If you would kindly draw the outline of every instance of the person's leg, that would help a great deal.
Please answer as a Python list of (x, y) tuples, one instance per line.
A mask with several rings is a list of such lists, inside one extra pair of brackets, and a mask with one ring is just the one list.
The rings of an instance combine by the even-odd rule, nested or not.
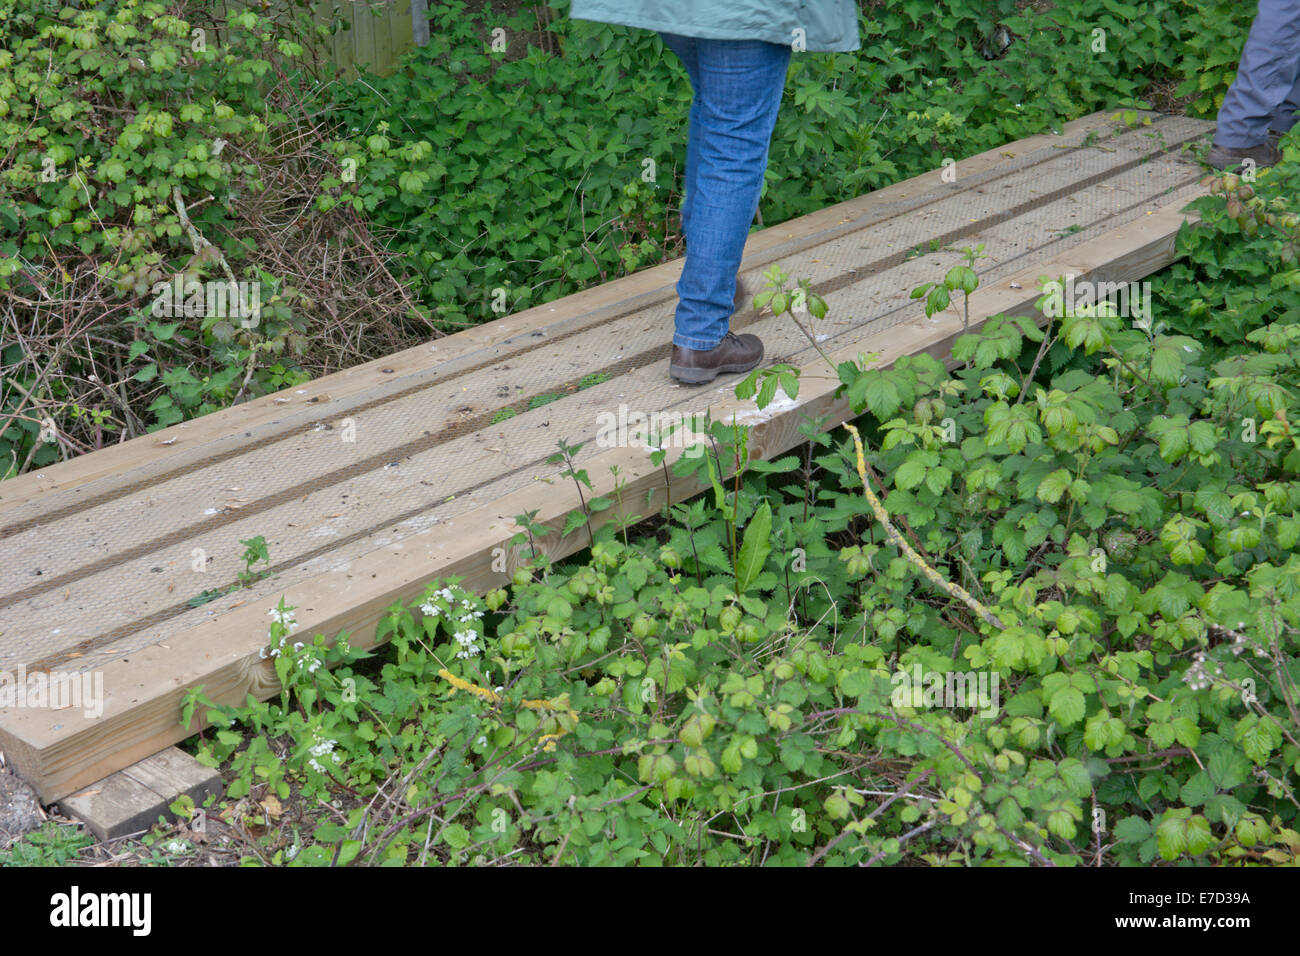
[(1247, 149), (1267, 142), (1269, 125), (1285, 100), (1294, 93), (1300, 72), (1300, 0), (1261, 0), (1241, 57), (1236, 78), (1226, 94), (1218, 115), (1214, 145), (1226, 149)]
[(1300, 52), (1297, 52), (1297, 78), (1290, 91), (1276, 111), (1269, 125), (1270, 131), (1284, 136), (1297, 122), (1297, 112), (1300, 112)]
[(686, 261), (677, 289), (679, 299), (673, 343), (681, 348), (702, 351), (717, 347), (726, 335), (736, 292), (736, 277), (748, 231), (756, 212), (767, 163), (768, 149), (784, 89), (784, 82), (791, 52), (788, 47), (763, 42), (696, 39), (696, 91), (688, 149), (687, 219), (684, 223), (687, 245)]

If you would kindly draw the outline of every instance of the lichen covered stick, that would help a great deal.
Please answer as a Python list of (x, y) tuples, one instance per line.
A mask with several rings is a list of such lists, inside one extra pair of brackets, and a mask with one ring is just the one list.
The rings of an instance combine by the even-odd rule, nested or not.
[(856, 465), (868, 503), (876, 519), (884, 528), (889, 539), (900, 551), (907, 560), (920, 570), (927, 579), (950, 596), (965, 603), (980, 619), (1002, 631), (1006, 627), (995, 614), (975, 599), (963, 588), (946, 580), (925, 561), (893, 526), (882, 504), (871, 490), (865, 471), (865, 456), (860, 436), (855, 426), (846, 422), (842, 424), (851, 435), (856, 449)]

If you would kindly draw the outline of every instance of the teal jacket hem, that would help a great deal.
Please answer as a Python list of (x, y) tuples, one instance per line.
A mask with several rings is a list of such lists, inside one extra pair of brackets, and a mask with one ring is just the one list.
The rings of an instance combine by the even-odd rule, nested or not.
[[(766, 11), (761, 8), (763, 2), (734, 5), (724, 10), (707, 2), (689, 5), (706, 15), (692, 18), (679, 8), (677, 16), (657, 17), (627, 0), (616, 5), (605, 0), (573, 0), (570, 18), (624, 26), (705, 39), (734, 40), (760, 40), (790, 47), (795, 41), (794, 29), (802, 24), (795, 8), (806, 4), (773, 3)], [(808, 52), (850, 52), (861, 49), (857, 26), (857, 5), (849, 0), (811, 0), (810, 22), (804, 28), (804, 49)], [(673, 0), (640, 4), (660, 8), (657, 12), (665, 14), (664, 6), (671, 7)], [(749, 8), (743, 12), (736, 7)], [(827, 5), (837, 8), (832, 12)]]

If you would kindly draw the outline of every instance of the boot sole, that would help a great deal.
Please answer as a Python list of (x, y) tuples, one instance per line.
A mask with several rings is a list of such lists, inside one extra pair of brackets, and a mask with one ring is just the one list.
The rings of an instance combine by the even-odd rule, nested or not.
[(764, 352), (760, 352), (758, 358), (751, 363), (737, 363), (719, 366), (715, 368), (685, 368), (669, 363), (669, 376), (683, 384), (700, 385), (710, 383), (720, 375), (725, 374), (748, 372), (761, 364)]

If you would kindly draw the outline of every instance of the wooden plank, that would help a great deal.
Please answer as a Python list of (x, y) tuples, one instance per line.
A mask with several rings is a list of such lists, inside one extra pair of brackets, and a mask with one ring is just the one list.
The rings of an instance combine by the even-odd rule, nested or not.
[(199, 808), (209, 795), (221, 793), (221, 776), (216, 770), (201, 765), (191, 756), (175, 747), (169, 747), (58, 801), (64, 811), (82, 822), (103, 842), (146, 831), (158, 822), (159, 817), (170, 820), (175, 818), (169, 806), (182, 795), (188, 795)]
[[(256, 437), (297, 427), (306, 416), (338, 414), (365, 397), (408, 386), (412, 380), (444, 372), (513, 340), (520, 349), (530, 346), (529, 335), (581, 319), (594, 323), (671, 298), (683, 264), (678, 259), (484, 325), (290, 388), (30, 473), (0, 482), (0, 512), (60, 492), (77, 492), (95, 482), (112, 482), (123, 474), (171, 470), (210, 458), (246, 431), (255, 431)], [(753, 269), (832, 229), (881, 215), (890, 205), (933, 194), (937, 203), (948, 197), (967, 180), (1014, 167), (1019, 158), (1060, 145), (1081, 143), (1088, 134), (1108, 128), (1110, 111), (1101, 111), (1067, 124), (1061, 136), (1041, 134), (973, 156), (958, 164), (958, 182), (945, 184), (939, 169), (750, 235), (745, 248), (745, 268)]]
[[(158, 629), (149, 640), (169, 639), (203, 616), (221, 615), (230, 604), (258, 595), (257, 588), (190, 612), (181, 602), (202, 588), (236, 579), (240, 539), (265, 532), (281, 573), (266, 587), (289, 592), (310, 575), (317, 556), (364, 553), (406, 533), (381, 530), (399, 524), (449, 522), (490, 489), (476, 475), (500, 476), (525, 467), (540, 468), (554, 448), (548, 430), (536, 427), (543, 415), (572, 442), (584, 438), (600, 412), (617, 405), (616, 392), (634, 394), (645, 409), (678, 408), (683, 390), (667, 381), (653, 359), (642, 356), (614, 380), (494, 427), (491, 441), (478, 431), (406, 456), (400, 447), (370, 455), (371, 462), (396, 461), (392, 469), (353, 463), (347, 483), (293, 484), (333, 450), (310, 452), (314, 441), (338, 444), (329, 433), (302, 436), (205, 468), (206, 491), (187, 476), (162, 484), (141, 483), (140, 491), (70, 516), (47, 515), (37, 527), (8, 539), (3, 546), (43, 569), (42, 583), (17, 594), (40, 593), (0, 616), (11, 633), (33, 632), (46, 621), (57, 623), (63, 648), (75, 649), (82, 665), (93, 666), (91, 658), (133, 653), (142, 641), (128, 638), (145, 626)], [(1187, 166), (1151, 163), (978, 233), (1000, 270), (1024, 244), (1024, 233), (1049, 233), (1069, 223), (1075, 206), (1105, 220), (1147, 189), (1188, 181)], [(390, 427), (403, 443), (423, 406), (453, 405), (463, 398), (487, 408), (501, 381), (515, 375), (504, 365), (491, 367), (444, 392), (435, 387), (372, 410), (355, 420), (373, 443), (376, 428)], [(906, 290), (946, 269), (956, 254), (944, 253), (908, 260), (850, 288), (859, 304), (891, 298), (908, 307)], [(829, 277), (819, 288), (828, 289), (844, 272), (832, 262), (847, 243), (853, 263), (862, 264), (851, 235), (831, 241), (784, 262), (794, 273)], [(210, 531), (193, 517), (234, 474), (249, 505)], [(806, 348), (803, 338), (786, 321), (760, 320), (753, 325), (776, 356)], [(538, 347), (528, 357), (535, 362), (552, 358), (581, 372), (604, 367), (604, 358), (586, 350), (562, 359), (563, 349)], [(604, 339), (634, 340), (642, 322), (639, 314), (600, 327)], [(87, 566), (78, 549), (87, 530), (108, 540), (97, 563)], [(841, 317), (855, 310), (853, 297), (829, 292), (838, 316), (825, 325), (857, 327)], [(952, 201), (929, 220), (934, 229), (964, 218), (965, 205)], [(214, 556), (211, 576), (190, 573), (190, 552), (195, 546)], [(28, 665), (63, 666), (68, 661), (51, 642), (50, 650), (25, 659)], [(504, 495), (529, 479), (526, 474), (513, 482), (490, 482), (491, 493)], [(650, 311), (666, 329), (672, 320), (667, 307)], [(11, 640), (0, 643), (0, 666), (14, 650)], [(293, 469), (266, 469), (266, 461), (293, 461)], [(409, 475), (438, 475), (435, 481), (407, 481)], [(348, 508), (338, 509), (339, 492), (350, 494)], [(872, 310), (867, 321), (883, 321), (889, 314)], [(501, 465), (503, 447), (510, 452), (510, 464)], [(999, 274), (985, 270), (986, 281)]]
[[(74, 713), (57, 720), (42, 710), (6, 715), (0, 741), (25, 776), (49, 799), (100, 775), (92, 769), (136, 748), (157, 748), (192, 733), (175, 725), (185, 687), (201, 682), (213, 700), (238, 703), (250, 693), (263, 698), (276, 691), (272, 669), (259, 659), (268, 611), (279, 597), (253, 601), (197, 628), (185, 644), (153, 645), (105, 667), (105, 716), (94, 722)], [(453, 534), (440, 527), (414, 535), (397, 554), (379, 549), (311, 579), (293, 592), (300, 619), (311, 632), (349, 631), (358, 647), (373, 643), (376, 620), (392, 602), (412, 600), (433, 577), (460, 576), (471, 589), (495, 586), (504, 576), (491, 570), (492, 551), (515, 532), (513, 516), (536, 508), (537, 519), (556, 529), (543, 550), (556, 559), (586, 545), (585, 529), (560, 539), (557, 532), (576, 502), (548, 487), (527, 487), (462, 515)], [(1028, 313), (1033, 306), (1038, 275), (1073, 273), (1079, 280), (1134, 281), (1170, 263), (1174, 256), (1174, 236), (1185, 217), (1181, 209), (1197, 190), (1193, 188), (1148, 215), (1046, 261), (1035, 261), (1009, 279), (977, 291), (970, 302), (975, 325), (999, 313)], [(819, 362), (806, 367), (799, 399), (758, 412), (750, 404), (725, 395), (710, 409), (714, 419), (736, 418), (752, 426), (750, 452), (766, 459), (802, 441), (796, 427), (804, 416), (832, 415), (834, 421), (848, 412), (833, 395), (837, 382)], [(656, 493), (656, 508), (668, 497), (675, 501), (701, 490), (695, 482), (678, 479), (664, 489), (662, 470), (651, 467), (643, 450), (617, 447), (597, 454), (587, 466), (598, 494), (614, 495), (609, 468), (619, 466), (622, 504), (601, 514), (601, 521), (644, 509), (645, 495)], [(883, 364), (919, 351), (944, 356), (962, 327), (954, 317), (917, 315), (898, 325), (841, 345), (830, 356), (837, 361), (879, 351)]]
[[(57, 512), (53, 513), (42, 507), (36, 514), (39, 519), (39, 531), (34, 528), (32, 534), (12, 536), (7, 543), (0, 543), (0, 551), (5, 548), (18, 549), (10, 553), (22, 553), (25, 557), (40, 558), (44, 555), (43, 559), (33, 562), (33, 566), (22, 566), (30, 574), (42, 574), (44, 591), (39, 592), (47, 596), (38, 599), (45, 604), (34, 603), (30, 600), (25, 600), (23, 609), (29, 618), (40, 613), (42, 606), (50, 612), (50, 617), (56, 619), (57, 627), (46, 626), (47, 632), (55, 634), (64, 633), (59, 639), (65, 642), (64, 646), (70, 657), (81, 657), (86, 648), (82, 646), (81, 638), (95, 635), (76, 635), (75, 627), (79, 626), (84, 628), (89, 622), (85, 620), (77, 620), (71, 613), (79, 608), (84, 616), (87, 608), (96, 607), (106, 603), (124, 607), (134, 602), (149, 611), (149, 616), (141, 617), (141, 626), (162, 620), (156, 616), (157, 612), (149, 609), (158, 607), (160, 601), (164, 607), (170, 602), (174, 608), (181, 609), (179, 602), (183, 601), (187, 593), (195, 592), (217, 582), (204, 579), (199, 583), (195, 583), (192, 577), (187, 592), (183, 592), (174, 598), (167, 596), (176, 585), (174, 577), (165, 578), (167, 586), (165, 591), (158, 587), (165, 579), (152, 577), (148, 571), (165, 571), (169, 568), (185, 569), (189, 560), (189, 555), (173, 548), (170, 559), (165, 551), (155, 551), (159, 563), (153, 564), (148, 560), (151, 556), (138, 549), (135, 553), (139, 556), (133, 565), (124, 564), (128, 557), (100, 558), (100, 565), (112, 565), (114, 572), (129, 573), (127, 578), (134, 583), (135, 591), (123, 590), (120, 585), (110, 581), (97, 595), (92, 591), (85, 590), (92, 579), (73, 580), (70, 587), (65, 588), (60, 578), (56, 574), (42, 573), (50, 569), (45, 559), (52, 560), (50, 547), (56, 544), (60, 547), (72, 549), (81, 543), (86, 525), (78, 525), (72, 532), (72, 539), (67, 539), (66, 535), (60, 540), (60, 528), (67, 522), (56, 520)], [(203, 545), (209, 552), (219, 554), (225, 566), (225, 574), (213, 574), (217, 580), (233, 580), (235, 566), (240, 548), (237, 543), (241, 537), (253, 535), (265, 530), (265, 526), (259, 526), (259, 512), (254, 507), (242, 523), (231, 523), (223, 526), (215, 538), (210, 534), (203, 537), (195, 537), (193, 532), (185, 532), (182, 537), (190, 537), (194, 545)], [(114, 514), (110, 512), (94, 511), (86, 511), (78, 516), (78, 520), (88, 522), (90, 528), (100, 527), (117, 529), (109, 537), (118, 544), (131, 538), (134, 527), (156, 526), (159, 520), (151, 516), (149, 522), (141, 523), (131, 514)], [(35, 626), (24, 620), (21, 615), (15, 616), (15, 608), (11, 607), (4, 612), (0, 612), (0, 630), (7, 630), (13, 635), (32, 634), (38, 633)], [(158, 490), (157, 486), (152, 485), (137, 473), (127, 473), (116, 478), (128, 485), (145, 489), (143, 493), (136, 495), (146, 507), (152, 504), (152, 495)], [(810, 266), (809, 271), (815, 272), (820, 266), (812, 265), (821, 261), (813, 253), (824, 254), (818, 250), (834, 250), (836, 244), (849, 241), (842, 236), (820, 246), (806, 254), (802, 252), (795, 257), (795, 262)], [(654, 402), (667, 401), (663, 389), (666, 383), (662, 381), (656, 381), (649, 385), (644, 381), (638, 381), (636, 389), (638, 395)], [(276, 519), (272, 522), (273, 527), (290, 529), (301, 526), (300, 522), (294, 520), (292, 509), (281, 508), (279, 512), (271, 513), (261, 512), (260, 517)], [(941, 207), (942, 215), (937, 211), (923, 214), (937, 222), (934, 228), (948, 229), (941, 224), (945, 218), (950, 222), (954, 218), (951, 214), (952, 210), (962, 208), (955, 197), (948, 196)], [(249, 456), (248, 464), (242, 469), (243, 473), (256, 476), (258, 472), (266, 472), (264, 465), (265, 459), (264, 454), (260, 460), (256, 455)], [(243, 442), (254, 437), (249, 432), (237, 433), (224, 436), (224, 442), (238, 449)], [(404, 516), (400, 516), (402, 525), (414, 520), (416, 512), (426, 512), (429, 501), (420, 498), (419, 507)], [(475, 375), (471, 380), (481, 391), (484, 386), (490, 389), (497, 387), (488, 380), (492, 377)], [(520, 428), (531, 427), (523, 420), (528, 416), (521, 416), (520, 420), (503, 427), (508, 431), (514, 431), (517, 439)], [(190, 615), (190, 617), (218, 613), (224, 609), (217, 603)], [(294, 451), (293, 446), (299, 441), (296, 437), (286, 448), (289, 457), (302, 465), (303, 458)], [(1051, 217), (1057, 215), (1053, 207), (1044, 206), (1034, 209), (1034, 215)], [(374, 485), (373, 475), (364, 474), (356, 479), (356, 483), (360, 488), (367, 484)], [(39, 661), (45, 666), (49, 666), (49, 655), (39, 654), (27, 658), (28, 662)], [(104, 640), (96, 643), (97, 649), (121, 636), (110, 632), (105, 635)], [(13, 530), (14, 525), (0, 522), (0, 537)], [(277, 579), (277, 584), (295, 584), (293, 574)], [(216, 458), (211, 457), (206, 461), (199, 462), (210, 472), (216, 472), (212, 466)], [(314, 564), (321, 550), (318, 546), (315, 551), (306, 552), (306, 556)], [(186, 489), (179, 500), (184, 504), (193, 498), (193, 493)], [(6, 518), (16, 513), (21, 514), (24, 509), (19, 507), (5, 509)], [(98, 627), (105, 618), (97, 610), (94, 619), (94, 626)], [(901, 274), (896, 275), (890, 273), (894, 280), (899, 280), (900, 287), (907, 284), (900, 281), (909, 278)], [(336, 508), (321, 508), (316, 512), (334, 517), (331, 513)], [(282, 554), (280, 540), (274, 540), (277, 557)], [(1157, 169), (1158, 164), (1152, 163), (1143, 168), (1149, 173)], [(0, 664), (5, 664), (4, 647), (0, 644)], [(789, 330), (783, 326), (779, 326), (778, 333), (789, 336)], [(544, 452), (532, 460), (540, 461), (550, 450), (548, 446)], [(60, 595), (64, 603), (51, 606), (50, 601), (56, 600)], [(384, 544), (376, 535), (371, 535), (376, 546)], [(134, 652), (136, 647), (124, 645), (123, 652)], [(333, 533), (334, 529), (322, 526), (316, 530)], [(608, 322), (601, 326), (602, 331), (614, 329)], [(291, 564), (297, 558), (292, 553), (285, 559)], [(1112, 185), (1104, 183), (1097, 189), (1114, 189)], [(30, 587), (25, 590), (19, 589), (18, 594), (32, 593)], [(900, 297), (904, 294), (890, 289), (890, 294)], [(457, 509), (438, 508), (440, 514)], [(435, 398), (435, 405), (440, 401), (435, 394), (429, 393), (428, 397)], [(382, 483), (374, 486), (382, 495), (383, 487)], [(73, 628), (67, 626), (69, 616), (73, 617)], [(301, 571), (295, 570), (294, 574), (305, 573), (309, 568), (304, 567)], [(230, 598), (228, 602), (244, 599), (242, 594), (236, 598)], [(601, 391), (605, 393), (615, 386), (606, 387), (602, 386)], [(474, 454), (474, 445), (470, 443), (465, 445)], [(154, 639), (161, 639), (166, 636), (160, 633), (154, 635)], [(395, 478), (395, 475), (384, 475), (385, 480)], [(479, 458), (486, 461), (486, 456), (479, 452)], [(980, 187), (975, 187), (968, 191), (979, 192)], [(58, 595), (54, 594), (54, 586), (58, 584)], [(1066, 197), (1067, 201), (1073, 202), (1075, 197)], [(1068, 215), (1061, 213), (1062, 219), (1069, 219)], [(447, 452), (455, 451), (452, 447), (448, 446)], [(481, 443), (481, 436), (473, 440)], [(461, 489), (455, 488), (455, 492), (459, 495)], [(594, 398), (597, 392), (593, 391), (590, 396)], [(305, 496), (302, 500), (309, 501), (309, 496)], [(923, 267), (925, 263), (918, 263), (918, 267)], [(90, 661), (82, 662), (89, 667)], [(1100, 152), (1093, 156), (1103, 156)], [(862, 265), (858, 259), (852, 260)], [(831, 271), (832, 278), (837, 274)], [(538, 451), (534, 444), (533, 451)], [(107, 577), (101, 573), (100, 578)], [(1137, 170), (1125, 174), (1130, 175)], [(1118, 178), (1111, 182), (1119, 182)], [(36, 503), (32, 503), (32, 507), (36, 507)], [(280, 517), (281, 513), (288, 517)], [(376, 512), (382, 518), (382, 513)], [(10, 664), (18, 662), (11, 660)], [(348, 519), (353, 517), (350, 513)], [(145, 590), (140, 592), (142, 586)], [(9, 593), (14, 593), (11, 588)], [(12, 644), (12, 638), (8, 643)]]
[(395, 69), (401, 56), (414, 49), (415, 45), (413, 10), (414, 0), (392, 0), (388, 13), (388, 33), (387, 40), (389, 59), (389, 64), (385, 72), (390, 73)]
[(352, 18), (352, 45), (351, 49), (353, 62), (358, 69), (369, 69), (374, 62), (374, 16), (366, 3), (353, 2), (349, 4)]
[[(424, 387), (408, 387), (382, 402), (375, 390), (364, 404), (331, 410), (312, 408), (301, 414), (288, 412), (273, 431), (246, 430), (226, 437), (230, 453), (209, 446), (200, 462), (207, 468), (228, 454), (228, 472), (249, 475), (237, 490), (246, 504), (304, 482), (303, 470), (321, 466), (303, 457), (304, 427), (323, 414), (336, 421), (341, 414), (367, 413), (357, 421), (367, 431), (367, 454), (379, 460), (410, 453), (412, 446), (408, 421), (423, 416), (426, 430), (457, 424), (457, 415), (474, 413), (482, 420), (498, 409), (545, 392), (553, 392), (589, 374), (648, 363), (658, 356), (638, 354), (637, 349), (666, 353), (666, 329), (671, 321), (671, 299), (601, 324), (602, 337), (612, 341), (609, 350), (568, 349), (569, 338), (547, 347), (538, 342), (528, 348), (527, 358), (534, 366), (525, 391), (519, 383), (501, 399), (502, 380), (521, 381), (518, 367), (502, 362), (481, 367), (473, 373), (440, 376)], [(57, 559), (49, 553), (64, 546), (59, 535), (81, 538), (87, 533), (82, 523), (65, 529), (70, 519), (85, 517), (93, 526), (121, 523), (124, 515), (93, 504), (98, 498), (64, 495), (0, 506), (0, 537), (37, 559), (48, 579)], [(1027, 229), (1068, 217), (1079, 196), (1095, 197), (1094, 206), (1119, 211), (1133, 198), (1140, 198), (1155, 174), (1171, 187), (1185, 182), (1188, 176), (1179, 163), (1156, 169), (1132, 170), (1079, 193), (1036, 208), (1017, 219), (979, 232), (993, 255), (1011, 255)], [(225, 489), (214, 487), (203, 493), (184, 473), (176, 479), (152, 478), (129, 470), (113, 484), (121, 493), (105, 500), (111, 508), (136, 510), (147, 501), (152, 508), (149, 534), (156, 537), (171, 527), (190, 527), (194, 522), (189, 504), (207, 497), (216, 502)], [(853, 252), (854, 276), (826, 268), (822, 256), (832, 257), (844, 237), (783, 261), (802, 274), (825, 274), (821, 287), (848, 279), (860, 281), (899, 254), (874, 253), (862, 260)], [(913, 231), (913, 237), (953, 231), (976, 218), (965, 213), (978, 211), (984, 199), (976, 196), (972, 204), (950, 200), (927, 220), (926, 231)], [(931, 267), (929, 258), (920, 257), (911, 266), (905, 261), (891, 267), (892, 280), (899, 286)], [(292, 473), (262, 468), (266, 460), (292, 458), (298, 464)], [(130, 538), (114, 535), (114, 547), (123, 548)], [(753, 268), (745, 273), (753, 286), (761, 284)], [(613, 350), (630, 352), (629, 358), (610, 358)], [(732, 325), (739, 327), (755, 319), (751, 313)], [(426, 448), (450, 439), (424, 442)], [(657, 329), (647, 335), (647, 320)], [(539, 370), (549, 356), (555, 362)], [(284, 429), (290, 419), (296, 427)], [(39, 538), (32, 536), (39, 523)]]

